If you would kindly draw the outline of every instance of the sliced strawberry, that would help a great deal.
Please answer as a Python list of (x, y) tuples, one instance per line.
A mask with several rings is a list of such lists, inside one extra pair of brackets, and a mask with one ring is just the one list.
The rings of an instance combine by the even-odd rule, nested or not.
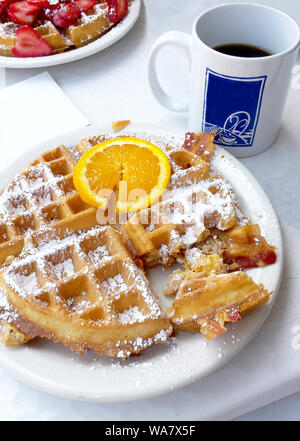
[(52, 18), (55, 13), (59, 10), (60, 6), (60, 4), (58, 5), (55, 6), (57, 7), (46, 7), (41, 9), (40, 16), (43, 20), (44, 19), (52, 21)]
[(27, 1), (23, 0), (18, 2), (13, 3), (9, 6), (8, 13), (9, 16), (12, 21), (17, 24), (26, 25), (31, 25), (36, 19), (38, 15), (41, 8), (40, 6), (34, 5), (29, 4)]
[(69, 3), (61, 5), (59, 9), (55, 10), (53, 15), (52, 16), (51, 20), (56, 26), (64, 28), (69, 26), (75, 23), (81, 14), (81, 10), (80, 9), (75, 2), (72, 3)]
[(51, 54), (52, 50), (51, 46), (32, 28), (28, 26), (20, 27), (16, 32), (17, 40), (15, 45), (12, 49), (13, 54), (17, 57), (33, 57), (46, 56)]
[(96, 0), (75, 0), (76, 5), (78, 6), (81, 12), (85, 12), (93, 8), (96, 4)]
[(49, 0), (27, 0), (28, 3), (32, 5), (39, 6), (41, 7), (39, 8), (48, 7), (49, 7)]
[(11, 2), (11, 0), (0, 0), (0, 15), (2, 14)]
[(116, 23), (120, 21), (128, 12), (128, 0), (106, 0), (109, 10), (109, 18), (112, 23)]

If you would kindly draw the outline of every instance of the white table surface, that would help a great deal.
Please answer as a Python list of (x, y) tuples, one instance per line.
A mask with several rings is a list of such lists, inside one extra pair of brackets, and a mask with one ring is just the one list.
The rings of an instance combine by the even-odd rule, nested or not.
[[(300, 420), (300, 392), (300, 366), (300, 273), (299, 269), (300, 215), (299, 193), (300, 185), (299, 169), (300, 161), (300, 78), (295, 73), (279, 136), (273, 147), (259, 156), (241, 160), (259, 180), (270, 197), (281, 221), (285, 240), (286, 262), (282, 284), (276, 303), (264, 325), (249, 345), (237, 356), (220, 370), (186, 388), (156, 398), (125, 404), (97, 404), (73, 401), (45, 394), (21, 383), (0, 368), (0, 419), (33, 420), (98, 420), (167, 419), (172, 420), (235, 419)], [(208, 0), (144, 0), (141, 16), (133, 30), (119, 42), (100, 53), (83, 60), (47, 69), (71, 100), (93, 124), (121, 119), (130, 119), (136, 122), (144, 122), (187, 129), (187, 116), (169, 112), (160, 106), (151, 95), (147, 79), (147, 62), (149, 51), (156, 38), (165, 31), (174, 30), (190, 31), (193, 20), (201, 11), (226, 1)], [(184, 93), (186, 83), (184, 73), (188, 63), (183, 61), (179, 67), (175, 51), (161, 58), (161, 77), (168, 91)], [(260, 3), (275, 6), (287, 12), (300, 24), (299, 0), (261, 0)], [(45, 70), (16, 70), (6, 70), (6, 82), (8, 86)], [(30, 105), (34, 106), (34, 97)]]

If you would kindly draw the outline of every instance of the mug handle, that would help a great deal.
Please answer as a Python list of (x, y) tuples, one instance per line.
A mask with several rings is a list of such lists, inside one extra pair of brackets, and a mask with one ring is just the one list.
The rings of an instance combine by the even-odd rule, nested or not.
[(160, 36), (156, 41), (150, 52), (148, 71), (149, 82), (153, 94), (160, 104), (167, 108), (169, 110), (177, 112), (187, 112), (189, 108), (189, 99), (188, 94), (181, 100), (176, 100), (165, 92), (161, 86), (158, 79), (156, 69), (157, 56), (160, 50), (163, 46), (174, 45), (180, 45), (187, 53), (191, 61), (191, 36), (183, 32), (175, 31), (170, 31)]

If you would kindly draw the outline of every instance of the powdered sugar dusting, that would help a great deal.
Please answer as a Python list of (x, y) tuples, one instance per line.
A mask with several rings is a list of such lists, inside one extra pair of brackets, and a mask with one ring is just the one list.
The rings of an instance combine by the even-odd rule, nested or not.
[(12, 307), (8, 300), (5, 292), (1, 289), (0, 290), (0, 321), (2, 320), (6, 322), (6, 323), (10, 323), (17, 319), (19, 316), (18, 312)]
[(48, 265), (50, 271), (54, 274), (57, 279), (61, 279), (65, 277), (69, 277), (75, 274), (75, 270), (72, 259), (68, 259), (62, 262), (55, 265), (49, 262)]
[(104, 287), (105, 291), (111, 295), (113, 295), (117, 298), (118, 298), (123, 294), (129, 291), (131, 289), (130, 288), (126, 283), (123, 278), (121, 274), (117, 274), (116, 276), (109, 278), (106, 280), (102, 282), (102, 286)]
[(99, 261), (106, 257), (109, 257), (110, 255), (108, 250), (106, 246), (105, 245), (97, 247), (95, 250), (90, 250), (88, 253), (88, 257), (89, 257), (93, 264), (95, 264), (99, 263)]
[(137, 306), (133, 306), (135, 307), (129, 308), (130, 309), (124, 311), (118, 315), (118, 318), (122, 324), (132, 324), (138, 322), (143, 322), (146, 318), (146, 316), (139, 310)]
[(27, 295), (34, 295), (40, 288), (40, 286), (38, 280), (37, 275), (34, 271), (30, 274), (26, 275), (18, 273), (13, 274), (13, 284), (16, 288), (17, 290), (23, 297)]

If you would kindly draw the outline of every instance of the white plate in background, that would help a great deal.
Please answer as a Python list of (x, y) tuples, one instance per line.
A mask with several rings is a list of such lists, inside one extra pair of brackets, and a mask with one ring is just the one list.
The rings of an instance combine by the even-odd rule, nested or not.
[(0, 67), (11, 68), (35, 68), (63, 64), (84, 58), (94, 54), (105, 49), (116, 42), (128, 33), (135, 24), (140, 14), (141, 0), (133, 0), (128, 13), (124, 18), (105, 34), (93, 42), (79, 48), (69, 50), (59, 54), (49, 55), (51, 56), (24, 58), (0, 56)]

